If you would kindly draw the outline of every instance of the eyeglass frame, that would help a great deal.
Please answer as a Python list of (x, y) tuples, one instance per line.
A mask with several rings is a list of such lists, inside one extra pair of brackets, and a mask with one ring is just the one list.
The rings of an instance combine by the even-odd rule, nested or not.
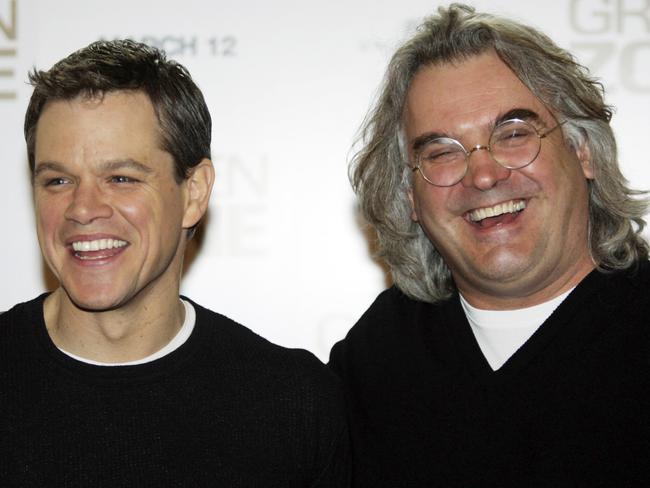
[[(503, 168), (511, 170), (524, 168), (533, 163), (538, 157), (541, 150), (541, 140), (565, 123), (566, 121), (559, 122), (551, 128), (542, 132), (530, 122), (519, 118), (514, 117), (502, 121), (493, 128), (488, 139), (488, 145), (477, 144), (468, 151), (462, 143), (456, 139), (447, 137), (439, 137), (432, 140), (428, 143), (441, 139), (447, 139), (457, 144), (463, 151), (465, 155), (465, 168), (460, 178), (453, 183), (445, 185), (437, 184), (428, 179), (421, 168), (420, 157), (421, 153), (416, 157), (415, 165), (410, 168), (413, 172), (418, 171), (423, 178), (427, 183), (437, 187), (450, 187), (455, 185), (461, 181), (465, 176), (469, 167), (469, 159), (473, 152), (480, 150), (487, 150), (490, 157), (493, 161)], [(513, 122), (523, 123), (532, 127), (539, 141), (538, 149), (534, 157), (528, 162), (520, 166), (514, 166), (510, 167), (503, 164), (494, 157), (489, 142), (495, 131), (500, 127)]]

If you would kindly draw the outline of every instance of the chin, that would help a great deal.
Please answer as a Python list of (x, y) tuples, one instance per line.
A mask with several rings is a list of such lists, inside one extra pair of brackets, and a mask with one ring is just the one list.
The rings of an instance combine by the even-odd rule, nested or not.
[(114, 292), (107, 293), (106, 291), (98, 290), (86, 289), (81, 292), (77, 292), (73, 289), (66, 289), (66, 293), (71, 302), (78, 308), (87, 311), (96, 312), (109, 311), (119, 307), (124, 303), (124, 298), (122, 297), (115, 296)]
[(527, 273), (535, 264), (535, 260), (530, 258), (525, 258), (507, 253), (495, 257), (483, 265), (479, 265), (477, 274), (488, 280), (506, 283), (521, 278), (523, 274)]

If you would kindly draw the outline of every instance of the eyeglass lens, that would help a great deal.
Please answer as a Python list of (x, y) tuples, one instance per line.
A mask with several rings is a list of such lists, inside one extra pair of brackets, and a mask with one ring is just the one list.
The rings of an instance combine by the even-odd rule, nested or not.
[[(489, 144), (486, 148), (497, 163), (509, 169), (518, 169), (530, 164), (537, 156), (541, 146), (541, 142), (539, 134), (535, 127), (524, 121), (515, 119), (506, 121), (495, 127), (489, 139)], [(418, 167), (424, 176), (430, 183), (440, 186), (450, 186), (461, 180), (466, 173), (469, 157), (478, 147), (468, 151), (457, 140), (449, 138), (437, 138), (425, 145), (418, 154)]]

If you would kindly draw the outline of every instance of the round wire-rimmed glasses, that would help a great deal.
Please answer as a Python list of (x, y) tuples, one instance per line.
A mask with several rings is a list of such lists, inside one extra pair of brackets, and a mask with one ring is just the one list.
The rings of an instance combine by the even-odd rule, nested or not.
[(417, 150), (415, 165), (411, 168), (414, 172), (418, 171), (427, 182), (435, 186), (446, 187), (452, 186), (461, 181), (467, 172), (470, 157), (473, 152), (480, 150), (487, 150), (493, 160), (504, 168), (511, 169), (520, 169), (532, 163), (537, 157), (541, 149), (541, 140), (562, 125), (563, 121), (545, 131), (541, 132), (529, 122), (516, 118), (503, 121), (494, 127), (487, 146), (477, 145), (468, 150), (457, 140), (445, 137), (436, 138), (427, 142)]

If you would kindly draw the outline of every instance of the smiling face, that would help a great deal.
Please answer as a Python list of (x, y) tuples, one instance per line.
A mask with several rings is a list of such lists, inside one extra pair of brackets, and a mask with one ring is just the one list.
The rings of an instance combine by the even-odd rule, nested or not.
[(34, 193), (38, 238), (44, 258), (69, 298), (77, 307), (95, 311), (119, 308), (130, 302), (134, 297), (160, 299), (178, 294), (184, 244), (184, 230), (196, 224), (201, 216), (192, 204), (187, 181), (176, 183), (172, 156), (159, 148), (159, 125), (149, 98), (141, 92), (107, 92), (103, 98), (60, 100), (48, 102), (37, 124), (35, 154)]
[[(566, 143), (560, 130), (554, 130), (542, 139), (540, 153), (529, 166), (511, 171), (495, 163), (486, 150), (473, 151), (467, 172), (460, 182), (450, 187), (436, 187), (426, 182), (419, 173), (415, 173), (411, 192), (412, 218), (418, 222), (450, 268), (456, 285), (470, 303), (485, 309), (509, 309), (520, 308), (543, 302), (575, 286), (594, 267), (588, 248), (588, 196), (587, 179), (593, 177), (587, 148), (571, 149)], [(478, 145), (486, 145), (494, 125), (507, 118), (523, 117), (541, 132), (553, 128), (558, 122), (551, 113), (492, 51), (457, 63), (423, 67), (414, 77), (408, 93), (403, 119), (410, 160), (415, 161), (415, 149), (422, 141), (438, 136), (454, 138), (470, 149)]]

